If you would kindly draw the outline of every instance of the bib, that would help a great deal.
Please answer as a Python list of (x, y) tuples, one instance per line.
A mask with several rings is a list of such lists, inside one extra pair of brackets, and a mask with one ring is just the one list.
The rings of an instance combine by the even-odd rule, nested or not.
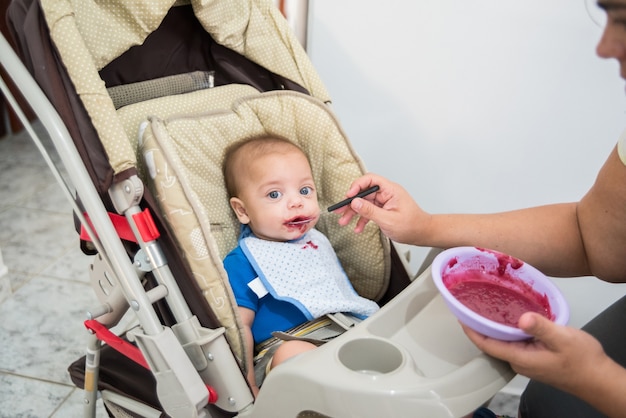
[(312, 229), (299, 239), (287, 242), (279, 242), (263, 240), (251, 235), (240, 239), (241, 248), (269, 293), (276, 299), (287, 301), (298, 307), (309, 320), (317, 318), (329, 313), (348, 312), (362, 318), (371, 315), (379, 309), (376, 303), (357, 294), (344, 271), (328, 239), (319, 231)]

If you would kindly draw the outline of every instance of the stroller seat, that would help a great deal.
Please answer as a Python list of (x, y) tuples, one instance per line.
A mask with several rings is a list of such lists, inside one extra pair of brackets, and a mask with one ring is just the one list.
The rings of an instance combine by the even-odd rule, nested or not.
[[(308, 354), (294, 359), (269, 373), (255, 404), (255, 416), (269, 416), (279, 408), (284, 416), (294, 416), (307, 410), (330, 416), (403, 416), (416, 409), (428, 417), (442, 416), (442, 409), (457, 414), (471, 410), (478, 398), (486, 400), (512, 377), (509, 367), (488, 358), (469, 342), (439, 295), (427, 271), (377, 313), (352, 330)], [(237, 244), (238, 222), (229, 206), (221, 175), (222, 150), (231, 142), (241, 138), (266, 133), (288, 137), (302, 147), (310, 158), (322, 208), (341, 199), (351, 180), (364, 172), (364, 168), (326, 104), (300, 93), (280, 91), (252, 95), (238, 99), (230, 110), (215, 111), (202, 115), (179, 116), (167, 119), (153, 118), (142, 132), (141, 149), (148, 166), (149, 177), (147, 181), (154, 190), (201, 287), (214, 306), (217, 300), (232, 300), (227, 286), (221, 292), (215, 289), (227, 280), (220, 267), (223, 256)], [(386, 289), (390, 266), (388, 242), (374, 225), (369, 225), (364, 233), (355, 235), (349, 227), (339, 228), (333, 215), (327, 215), (317, 226), (328, 236), (357, 291), (366, 297), (379, 301)], [(489, 363), (489, 372), (483, 369)]]
[[(331, 100), (281, 16), (269, 0), (158, 1), (144, 11), (136, 2), (78, 2), (42, 0), (45, 15), (38, 28), (52, 31), (53, 56), (58, 58), (61, 84), (75, 89), (70, 98), (55, 99), (54, 89), (45, 88), (54, 104), (69, 102), (70, 115), (65, 120), (75, 136), (50, 134), (57, 148), (78, 148), (90, 175), (76, 175), (77, 190), (98, 234), (104, 245), (98, 246), (107, 268), (93, 282), (96, 293), (113, 312), (96, 309), (94, 316), (110, 327), (131, 307), (140, 325), (126, 335), (136, 342), (153, 371), (141, 374), (126, 363), (101, 365), (112, 373), (103, 373), (94, 388), (92, 352), (70, 369), (77, 386), (119, 393), (108, 405), (118, 404), (129, 415), (135, 400), (171, 416), (253, 416), (257, 417), (330, 416), (422, 416), (431, 418), (463, 416), (484, 403), (515, 375), (507, 365), (478, 351), (465, 336), (433, 285), (428, 269), (410, 283), (392, 243), (371, 223), (363, 234), (354, 235), (351, 227), (339, 228), (335, 215), (324, 215), (317, 227), (328, 236), (357, 292), (384, 305), (379, 312), (323, 346), (280, 365), (268, 375), (254, 403), (242, 373), (244, 350), (241, 323), (221, 260), (236, 244), (239, 227), (229, 206), (220, 168), (224, 147), (239, 138), (266, 133), (286, 136), (301, 146), (310, 159), (322, 208), (343, 199), (349, 184), (366, 170), (327, 103)], [(123, 214), (129, 219), (149, 207), (160, 233), (131, 245), (109, 235), (110, 224), (99, 219), (101, 207), (120, 212), (117, 198), (138, 184), (147, 189)], [(199, 44), (202, 53), (216, 54), (182, 71), (148, 67), (149, 77), (126, 73), (130, 67), (119, 64), (140, 52), (159, 53), (171, 46)], [(54, 111), (49, 102), (24, 91), (39, 116)], [(123, 26), (120, 36), (104, 46), (98, 37), (111, 26)], [(157, 394), (146, 401), (135, 389), (142, 386), (155, 388)], [(27, 61), (37, 56), (24, 40), (21, 46)], [(71, 174), (78, 164), (71, 156), (62, 158)], [(217, 395), (211, 406), (204, 385), (215, 387)], [(247, 80), (258, 67), (265, 67), (260, 81)], [(57, 76), (38, 73), (44, 88)], [(103, 21), (110, 7), (116, 11), (111, 21)], [(93, 202), (91, 187), (96, 189), (102, 201)], [(164, 249), (155, 256), (145, 256), (156, 246)], [(3, 48), (2, 65), (11, 64)], [(127, 30), (130, 26), (143, 28), (140, 34)], [(279, 42), (278, 53), (266, 45)], [(102, 356), (102, 360), (115, 362), (115, 356)], [(90, 145), (90, 136), (98, 138), (97, 145)], [(87, 116), (87, 121), (75, 122), (74, 118)], [(226, 59), (236, 59), (237, 65), (225, 63)], [(190, 27), (203, 32), (192, 36)], [(113, 293), (108, 286), (124, 289)]]
[[(321, 207), (325, 207), (344, 198), (345, 191), (352, 180), (365, 172), (364, 168), (325, 104), (309, 96), (294, 92), (277, 91), (245, 96), (236, 100), (231, 109), (216, 110), (203, 115), (195, 113), (165, 119), (153, 117), (141, 129), (140, 147), (146, 167), (146, 183), (151, 187), (202, 292), (216, 311), (239, 358), (242, 345), (232, 317), (236, 315), (234, 299), (227, 284), (228, 279), (222, 267), (222, 260), (237, 243), (240, 226), (230, 207), (221, 170), (224, 149), (231, 143), (240, 139), (266, 133), (289, 138), (301, 147), (309, 157)], [(336, 215), (327, 214), (321, 218), (317, 226), (330, 240), (357, 292), (363, 296), (375, 300), (380, 300), (387, 290), (391, 267), (389, 242), (374, 225), (369, 225), (363, 233), (357, 235), (349, 228), (340, 228), (336, 221)]]

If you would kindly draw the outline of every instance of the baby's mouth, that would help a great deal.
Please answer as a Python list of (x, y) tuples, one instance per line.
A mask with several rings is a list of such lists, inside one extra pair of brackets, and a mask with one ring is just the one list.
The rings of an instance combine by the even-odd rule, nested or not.
[(309, 223), (314, 219), (310, 217), (305, 217), (299, 216), (301, 217), (297, 217), (293, 218), (286, 222), (286, 225), (293, 226), (301, 225)]

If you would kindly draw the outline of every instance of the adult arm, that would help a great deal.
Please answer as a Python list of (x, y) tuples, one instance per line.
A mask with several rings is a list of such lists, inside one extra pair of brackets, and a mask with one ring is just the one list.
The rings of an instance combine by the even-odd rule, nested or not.
[(360, 233), (368, 221), (373, 220), (391, 240), (421, 246), (446, 248), (456, 246), (469, 245), (495, 249), (515, 256), (532, 264), (548, 275), (567, 277), (572, 276), (593, 275), (609, 281), (626, 281), (626, 259), (623, 255), (623, 250), (626, 246), (626, 169), (614, 149), (599, 174), (594, 185), (580, 202), (556, 204), (492, 214), (430, 214), (423, 210), (401, 186), (375, 174), (367, 174), (354, 182), (346, 195), (350, 197), (373, 185), (379, 185), (380, 191), (363, 199), (355, 199), (350, 206), (338, 210), (342, 215), (339, 221), (341, 225), (347, 225), (353, 217), (358, 216), (355, 231)]

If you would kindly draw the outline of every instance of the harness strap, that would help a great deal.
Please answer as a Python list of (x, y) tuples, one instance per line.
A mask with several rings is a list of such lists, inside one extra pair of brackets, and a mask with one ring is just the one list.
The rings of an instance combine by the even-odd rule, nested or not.
[(361, 320), (349, 314), (336, 313), (334, 314), (328, 314), (319, 318), (309, 321), (283, 332), (274, 331), (271, 337), (255, 346), (255, 353), (257, 353), (253, 362), (257, 363), (268, 353), (271, 348), (283, 341), (294, 340), (301, 340), (309, 342), (319, 346), (327, 342), (336, 337), (360, 322)]

